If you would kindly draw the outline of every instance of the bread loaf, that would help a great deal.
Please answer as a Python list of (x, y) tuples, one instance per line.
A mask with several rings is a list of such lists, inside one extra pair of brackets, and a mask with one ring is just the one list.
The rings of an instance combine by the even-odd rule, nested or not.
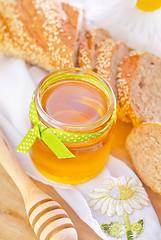
[(152, 54), (148, 53), (133, 53), (130, 57), (125, 57), (119, 67), (118, 73), (117, 86), (118, 90), (118, 94), (120, 105), (124, 113), (130, 117), (134, 125), (135, 125), (141, 122), (161, 122), (161, 91), (158, 90), (161, 89), (161, 59)]
[(74, 67), (76, 61), (79, 40), (85, 31), (84, 10), (80, 6), (67, 3), (56, 0), (0, 0), (0, 51), (8, 55), (21, 58), (31, 63), (39, 66), (49, 71), (62, 68)]
[(118, 67), (123, 58), (129, 54), (129, 49), (124, 43), (116, 41), (112, 39), (103, 39), (102, 41), (98, 43), (97, 48), (96, 54), (95, 69), (96, 73), (97, 73), (101, 76), (108, 82), (109, 82), (113, 90), (116, 97), (117, 103), (117, 115), (120, 120), (127, 122), (131, 122), (131, 121), (128, 116), (126, 116), (120, 107), (120, 102), (119, 104), (117, 85), (116, 80), (117, 82), (117, 77)]
[(134, 128), (127, 138), (126, 143), (127, 150), (128, 150), (137, 173), (141, 180), (154, 191), (160, 194), (161, 194), (161, 124), (153, 123), (144, 123), (137, 126), (139, 127)]
[(107, 31), (101, 28), (92, 28), (88, 30), (87, 31), (84, 37), (80, 43), (79, 50), (79, 67), (90, 70), (93, 70), (94, 68), (95, 63), (96, 59), (96, 54), (97, 44), (101, 41), (106, 38), (110, 38), (112, 36)]

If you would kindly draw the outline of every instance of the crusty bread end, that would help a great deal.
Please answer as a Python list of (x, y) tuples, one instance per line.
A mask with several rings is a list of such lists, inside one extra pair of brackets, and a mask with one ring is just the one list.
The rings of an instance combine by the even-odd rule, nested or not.
[(161, 122), (161, 91), (158, 90), (161, 89), (161, 59), (152, 54), (148, 53), (138, 53), (124, 58), (118, 69), (118, 77), (117, 82), (118, 94), (120, 105), (124, 113), (130, 117), (134, 125), (136, 125), (141, 122)]
[(154, 191), (160, 194), (161, 194), (161, 124), (157, 123), (144, 123), (137, 126), (139, 127), (134, 128), (127, 138), (126, 143), (126, 147), (131, 157), (131, 159), (135, 167), (137, 173), (141, 180)]

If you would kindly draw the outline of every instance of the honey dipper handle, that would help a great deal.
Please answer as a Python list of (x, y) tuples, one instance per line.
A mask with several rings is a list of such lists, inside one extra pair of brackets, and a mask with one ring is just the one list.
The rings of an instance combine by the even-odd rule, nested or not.
[[(25, 172), (23, 168), (14, 154), (5, 137), (0, 129), (0, 162), (5, 169), (13, 180), (21, 192), (22, 196), (24, 200), (27, 213), (31, 226), (33, 227), (36, 234), (42, 240), (47, 240), (45, 239), (51, 240), (53, 239), (58, 240), (62, 239), (63, 240), (77, 240), (77, 233), (71, 221), (65, 211), (61, 207), (58, 202), (52, 200), (53, 199), (38, 188), (30, 179)], [(45, 204), (49, 204), (48, 208), (44, 208)], [(46, 212), (47, 210), (46, 214), (42, 214)]]
[[(42, 200), (40, 199), (46, 197), (46, 194), (44, 193), (38, 188), (36, 186), (30, 179), (25, 172), (23, 168), (13, 152), (6, 139), (2, 131), (0, 129), (0, 162), (4, 168), (8, 173), (15, 183), (19, 189), (22, 195), (25, 202), (25, 205), (32, 204), (32, 200), (34, 200), (36, 203), (36, 200)], [(28, 210), (29, 206), (26, 206)]]
[(2, 131), (0, 129), (0, 162), (5, 169), (16, 184), (20, 190), (24, 187), (24, 183), (26, 186), (26, 182), (30, 181), (31, 180), (27, 177), (23, 168), (17, 159), (7, 141)]

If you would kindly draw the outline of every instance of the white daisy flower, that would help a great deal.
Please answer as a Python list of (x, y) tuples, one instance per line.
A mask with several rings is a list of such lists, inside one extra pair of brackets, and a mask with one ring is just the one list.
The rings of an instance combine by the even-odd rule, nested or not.
[(95, 211), (100, 210), (101, 214), (105, 214), (109, 217), (111, 217), (115, 215), (115, 214), (120, 217), (125, 215), (126, 214), (132, 215), (130, 214), (132, 214), (134, 210), (139, 210), (143, 208), (143, 206), (149, 207), (150, 203), (147, 194), (142, 186), (141, 182), (136, 178), (121, 177), (117, 178), (111, 177), (110, 179), (104, 180), (100, 186), (94, 188), (93, 192), (90, 195), (90, 199), (89, 204)]

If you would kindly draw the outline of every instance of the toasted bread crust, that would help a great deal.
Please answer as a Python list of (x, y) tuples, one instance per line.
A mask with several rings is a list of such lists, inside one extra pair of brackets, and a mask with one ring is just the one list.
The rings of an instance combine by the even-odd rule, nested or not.
[(131, 119), (126, 115), (125, 114), (122, 109), (118, 104), (118, 102), (116, 106), (117, 114), (117, 118), (122, 121), (126, 123), (131, 123)]
[(98, 44), (97, 49), (97, 51), (95, 67), (95, 71), (107, 81), (110, 83), (111, 71), (111, 62), (113, 55), (117, 50), (119, 46), (119, 42), (116, 41), (112, 39), (104, 39)]
[[(117, 77), (115, 76), (113, 76), (113, 69), (111, 68), (116, 67), (116, 68), (118, 67), (113, 65), (115, 65), (115, 59), (114, 61), (115, 55), (117, 58), (117, 55), (119, 52), (121, 48), (123, 48), (125, 52), (125, 55), (127, 55), (129, 51), (129, 50), (124, 43), (110, 39), (104, 39), (98, 44), (97, 49), (97, 54), (95, 66), (95, 71), (101, 76), (108, 82), (109, 82), (113, 89), (117, 100), (117, 118), (121, 120), (128, 123), (131, 122), (131, 119), (124, 113), (120, 107), (120, 104), (118, 100), (117, 85), (116, 86)], [(122, 61), (122, 56), (121, 59)]]
[(94, 70), (95, 58), (96, 51), (97, 45), (102, 39), (111, 37), (110, 33), (105, 30), (101, 28), (92, 28), (88, 30), (87, 31), (85, 35), (85, 36), (80, 43), (79, 50), (79, 67), (90, 70)]
[(120, 105), (120, 106), (122, 110), (132, 121), (134, 125), (136, 125), (144, 120), (140, 119), (142, 118), (137, 117), (132, 107), (130, 100), (130, 89), (133, 82), (134, 81), (137, 74), (138, 69), (140, 62), (141, 55), (135, 54), (130, 55), (132, 56), (128, 56), (124, 58), (120, 65), (118, 69), (117, 80), (118, 97)]

